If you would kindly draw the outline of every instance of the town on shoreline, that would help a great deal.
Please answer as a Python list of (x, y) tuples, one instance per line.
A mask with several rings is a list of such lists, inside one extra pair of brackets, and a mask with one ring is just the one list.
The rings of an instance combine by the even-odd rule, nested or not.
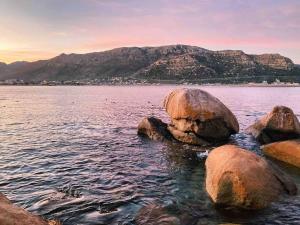
[(278, 78), (273, 82), (264, 81), (260, 83), (256, 82), (243, 82), (245, 83), (237, 82), (238, 83), (230, 82), (204, 82), (192, 80), (146, 80), (130, 79), (114, 78), (112, 79), (106, 79), (98, 80), (100, 79), (90, 80), (79, 80), (57, 81), (59, 80), (49, 81), (44, 80), (42, 81), (27, 81), (16, 79), (0, 80), (0, 86), (91, 86), (114, 85), (119, 86), (124, 85), (124, 86), (129, 85), (191, 85), (212, 86), (233, 86), (256, 87), (300, 87), (300, 83), (294, 82), (293, 83), (289, 82), (281, 82)]

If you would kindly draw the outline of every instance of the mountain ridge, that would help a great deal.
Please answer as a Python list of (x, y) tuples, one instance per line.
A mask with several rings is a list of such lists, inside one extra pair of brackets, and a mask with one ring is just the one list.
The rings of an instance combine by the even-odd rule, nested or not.
[(33, 81), (50, 81), (93, 80), (108, 81), (115, 78), (126, 79), (161, 81), (167, 80), (172, 81), (186, 80), (196, 82), (218, 82), (223, 80), (225, 83), (232, 82), (236, 83), (243, 82), (260, 82), (264, 80), (271, 81), (281, 78), (285, 81), (292, 82), (300, 82), (300, 68), (290, 59), (279, 54), (263, 54), (259, 55), (251, 54), (247, 54), (240, 50), (228, 50), (214, 51), (195, 46), (185, 45), (166, 45), (168, 46), (150, 47), (123, 47), (101, 52), (94, 52), (83, 54), (61, 54), (51, 59), (32, 62), (17, 62), (9, 64), (0, 63), (0, 80), (11, 79), (18, 79), (30, 82)]

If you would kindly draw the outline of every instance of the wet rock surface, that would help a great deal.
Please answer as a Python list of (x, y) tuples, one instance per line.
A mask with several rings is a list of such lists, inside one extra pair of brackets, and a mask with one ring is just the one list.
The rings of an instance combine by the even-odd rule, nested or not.
[[(205, 91), (198, 89), (177, 89), (168, 94), (164, 101), (164, 107), (171, 118), (172, 126), (172, 133), (181, 132), (187, 133), (187, 136), (192, 138), (182, 138), (183, 135), (175, 135), (174, 137), (180, 141), (192, 144), (204, 142), (215, 142), (227, 140), (231, 134), (236, 134), (239, 130), (239, 125), (237, 119), (229, 109), (219, 100)], [(197, 136), (199, 141), (195, 141)]]
[(211, 144), (209, 143), (192, 132), (186, 132), (176, 129), (176, 127), (172, 125), (170, 125), (169, 124), (168, 129), (174, 138), (179, 141), (182, 142), (194, 145), (205, 146), (207, 146)]
[(265, 145), (261, 147), (265, 155), (269, 156), (276, 159), (300, 168), (300, 139), (296, 139), (298, 140), (289, 140), (280, 142), (276, 142), (269, 144)]
[(48, 225), (48, 222), (47, 222), (40, 217), (38, 216), (33, 215), (21, 208), (12, 204), (9, 199), (7, 199), (4, 195), (0, 193), (0, 224), (3, 225)]
[(277, 200), (280, 195), (285, 194), (293, 195), (297, 193), (297, 187), (290, 178), (278, 169), (270, 165), (266, 160), (251, 152), (232, 145), (224, 145), (210, 152), (206, 161), (206, 190), (215, 204), (219, 205), (230, 206), (248, 209), (260, 209), (269, 206), (271, 202)]
[(249, 127), (248, 127), (246, 131), (254, 136), (259, 142), (264, 143), (268, 143), (285, 140), (299, 138), (300, 136), (300, 124), (292, 109), (284, 106), (276, 106), (270, 113), (266, 115), (255, 123)]
[(153, 117), (146, 117), (139, 123), (138, 128), (138, 134), (146, 136), (153, 140), (162, 141), (168, 140), (172, 140), (173, 138), (169, 131), (168, 130), (168, 125), (161, 120), (157, 118)]

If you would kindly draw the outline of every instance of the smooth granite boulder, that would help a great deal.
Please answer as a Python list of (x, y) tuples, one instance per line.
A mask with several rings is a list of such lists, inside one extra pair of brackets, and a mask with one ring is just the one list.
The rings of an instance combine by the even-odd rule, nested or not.
[(297, 118), (291, 109), (287, 107), (283, 106), (276, 106), (270, 113), (266, 115), (262, 118), (249, 127), (246, 131), (251, 134), (260, 142), (264, 144), (279, 141), (298, 138), (300, 137), (300, 124)]
[(271, 157), (284, 162), (295, 166), (299, 168), (300, 168), (300, 139), (295, 139), (297, 140), (289, 140), (280, 142), (276, 142), (265, 145), (261, 147), (263, 151), (264, 154)]
[(274, 167), (261, 157), (249, 151), (245, 150), (233, 145), (224, 145), (213, 150), (209, 154), (205, 164), (206, 166), (206, 189), (213, 202), (219, 205), (231, 206), (240, 208), (251, 209), (259, 209), (267, 207), (272, 202), (278, 199), (279, 196), (283, 194), (288, 194), (293, 195), (297, 193), (297, 187), (291, 179), (281, 171)]
[[(183, 132), (191, 134), (192, 133), (199, 138), (199, 142), (216, 142), (228, 139), (231, 134), (236, 134), (239, 130), (239, 125), (237, 119), (233, 114), (221, 101), (205, 91), (198, 89), (177, 89), (168, 94), (164, 101), (164, 106), (171, 119), (173, 128)], [(187, 140), (178, 139), (178, 140), (193, 144), (194, 141), (190, 142)]]

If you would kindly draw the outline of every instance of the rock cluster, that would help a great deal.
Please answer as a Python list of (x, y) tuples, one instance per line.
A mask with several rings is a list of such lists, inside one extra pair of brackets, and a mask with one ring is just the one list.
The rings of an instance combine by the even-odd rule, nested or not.
[(138, 133), (146, 135), (152, 139), (159, 140), (172, 139), (172, 137), (181, 142), (196, 145), (200, 145), (205, 146), (214, 143), (220, 142), (228, 139), (231, 134), (236, 134), (239, 130), (239, 125), (237, 119), (229, 109), (219, 100), (210, 94), (200, 89), (177, 89), (168, 94), (164, 101), (164, 106), (171, 119), (171, 124), (167, 125), (160, 120), (152, 117), (143, 119), (138, 127)]
[[(245, 150), (233, 145), (224, 145), (211, 151), (206, 160), (206, 189), (213, 202), (219, 205), (248, 209), (261, 209), (266, 207), (285, 194), (292, 195), (297, 194), (297, 187), (290, 177), (284, 173), (270, 162), (250, 151)], [(164, 100), (164, 106), (171, 120), (170, 124), (163, 123), (161, 120), (154, 118), (146, 118), (139, 124), (138, 133), (145, 135), (155, 140), (175, 140), (189, 144), (200, 145), (209, 145), (212, 143), (221, 142), (228, 139), (230, 135), (239, 132), (239, 125), (237, 119), (229, 109), (219, 100), (203, 90), (197, 89), (178, 89), (169, 93)], [(247, 129), (247, 132), (253, 135), (259, 142), (264, 143), (276, 142), (262, 146), (264, 154), (298, 167), (300, 167), (300, 139), (277, 142), (276, 141), (298, 138), (300, 135), (300, 124), (297, 118), (291, 109), (283, 106), (276, 106), (272, 111)], [(140, 211), (137, 221), (142, 225), (144, 221), (159, 221), (163, 224), (177, 224), (179, 221), (174, 217), (158, 217), (159, 213), (161, 209), (155, 206), (150, 205)]]

